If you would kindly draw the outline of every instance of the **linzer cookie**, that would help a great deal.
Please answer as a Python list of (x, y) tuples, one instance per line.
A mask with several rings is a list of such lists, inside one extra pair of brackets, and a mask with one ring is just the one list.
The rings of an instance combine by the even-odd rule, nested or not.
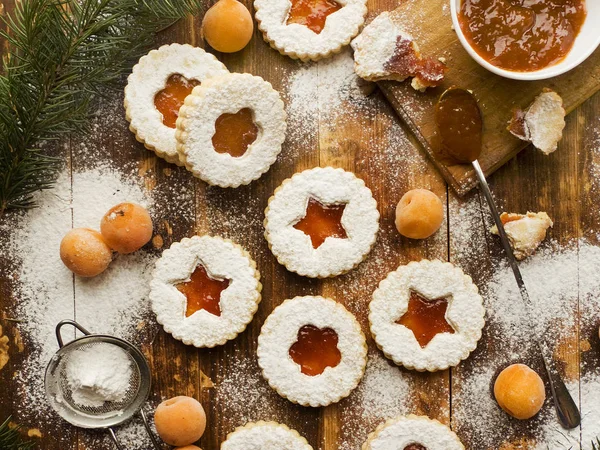
[(266, 320), (261, 330), (257, 347), (258, 363), (268, 384), (282, 396), (295, 403), (313, 407), (324, 406), (337, 402), (348, 395), (358, 384), (364, 373), (367, 360), (367, 349), (365, 337), (355, 317), (340, 304), (330, 299), (322, 297), (305, 296), (287, 300), (277, 307)]
[(484, 324), (484, 310), (483, 301), (471, 279), (459, 268), (450, 263), (423, 260), (419, 262), (412, 262), (390, 273), (379, 285), (369, 306), (369, 323), (375, 342), (385, 355), (399, 365), (420, 371), (432, 371), (443, 370), (456, 365), (475, 349), (480, 338)]
[(351, 173), (343, 170), (328, 167), (312, 169), (296, 174), (292, 178), (285, 180), (270, 199), (265, 214), (265, 236), (273, 253), (281, 264), (289, 270), (304, 276), (324, 278), (339, 275), (353, 269), (366, 257), (375, 242), (379, 224), (379, 215), (376, 202), (364, 182)]
[(209, 78), (229, 73), (226, 67), (211, 54), (202, 49), (188, 45), (172, 44), (163, 46), (144, 55), (133, 68), (125, 90), (124, 104), (131, 131), (135, 134), (137, 140), (143, 143), (145, 147), (167, 161), (179, 165), (183, 165), (176, 150), (175, 123), (185, 99), (195, 87)]
[(253, 423), (249, 423), (234, 430), (221, 445), (221, 450), (312, 450), (312, 448), (305, 439), (296, 431), (289, 428), (285, 425), (274, 422), (268, 422), (260, 421)]
[(175, 338), (195, 347), (214, 347), (234, 338), (245, 329), (252, 319), (260, 301), (262, 287), (256, 265), (247, 252), (235, 243), (218, 237), (204, 236), (194, 236), (173, 244), (157, 262), (151, 283), (150, 300), (158, 322)]
[(464, 446), (455, 433), (450, 430), (447, 426), (437, 421), (424, 416), (409, 415), (391, 419), (380, 425), (376, 429), (373, 433), (369, 434), (367, 441), (362, 445), (362, 450), (464, 450)]
[(366, 0), (292, 0), (290, 5), (290, 0), (255, 0), (254, 5), (256, 10), (255, 17), (265, 40), (282, 54), (304, 61), (321, 59), (339, 52), (358, 32), (363, 23), (367, 11)]
[(286, 130), (286, 116), (283, 103), (278, 92), (273, 89), (271, 84), (259, 77), (248, 74), (228, 74), (205, 82), (188, 97), (180, 110), (180, 117), (177, 122), (177, 150), (187, 169), (197, 177), (212, 185), (223, 187), (236, 187), (247, 184), (257, 179), (270, 168), (280, 153)]

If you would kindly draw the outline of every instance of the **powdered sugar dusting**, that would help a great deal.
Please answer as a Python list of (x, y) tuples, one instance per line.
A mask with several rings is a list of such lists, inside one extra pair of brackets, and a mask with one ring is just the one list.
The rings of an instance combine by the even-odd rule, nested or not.
[[(493, 448), (499, 442), (518, 442), (528, 448), (542, 450), (574, 447), (579, 445), (580, 433), (583, 437), (583, 449), (591, 449), (591, 439), (600, 435), (600, 424), (597, 399), (600, 394), (600, 374), (594, 369), (583, 367), (585, 373), (578, 384), (577, 375), (567, 368), (567, 379), (571, 393), (576, 400), (581, 399), (583, 426), (568, 433), (558, 425), (551, 399), (548, 398), (540, 414), (529, 421), (517, 422), (499, 409), (493, 398), (492, 383), (500, 369), (513, 362), (535, 363), (536, 359), (524, 309), (512, 272), (504, 263), (495, 267), (491, 277), (482, 288), (488, 314), (487, 341), (493, 340), (494, 356), (483, 353), (476, 356), (476, 368), (469, 371), (468, 376), (461, 376), (453, 393), (453, 418), (469, 437), (473, 445), (483, 449)], [(596, 320), (600, 312), (600, 279), (597, 275), (600, 268), (600, 249), (583, 239), (561, 247), (555, 242), (549, 241), (534, 255), (519, 264), (533, 303), (534, 324), (559, 359), (561, 345), (565, 345), (564, 330), (580, 325), (582, 330), (597, 332)], [(581, 334), (580, 339), (586, 340), (592, 337)], [(581, 314), (577, 314), (578, 302), (581, 306)], [(543, 371), (538, 365), (535, 370)]]
[[(36, 197), (38, 208), (15, 215), (1, 225), (8, 238), (5, 248), (14, 266), (13, 273), (9, 280), (13, 286), (12, 293), (19, 301), (15, 311), (6, 311), (7, 315), (23, 321), (18, 326), (31, 352), (17, 376), (22, 395), (21, 411), (41, 420), (54, 417), (46, 405), (43, 383), (43, 372), (47, 363), (58, 347), (54, 334), (54, 327), (61, 319), (75, 319), (94, 332), (112, 334), (139, 342), (140, 334), (133, 332), (148, 312), (146, 298), (153, 257), (143, 251), (128, 255), (120, 255), (103, 274), (91, 279), (75, 278), (59, 259), (59, 247), (62, 237), (72, 226), (98, 228), (103, 214), (112, 206), (123, 201), (132, 201), (148, 207), (152, 207), (152, 198), (147, 196), (137, 179), (103, 166), (71, 174), (66, 170), (61, 173), (54, 189), (39, 193)], [(65, 330), (65, 341), (73, 337), (72, 332)]]
[(357, 389), (353, 401), (343, 410), (341, 419), (342, 427), (341, 438), (338, 444), (338, 450), (356, 450), (366, 439), (368, 434), (380, 423), (390, 418), (409, 413), (411, 400), (409, 378), (405, 371), (391, 363), (378, 351), (369, 352), (369, 358), (365, 374), (361, 383)]

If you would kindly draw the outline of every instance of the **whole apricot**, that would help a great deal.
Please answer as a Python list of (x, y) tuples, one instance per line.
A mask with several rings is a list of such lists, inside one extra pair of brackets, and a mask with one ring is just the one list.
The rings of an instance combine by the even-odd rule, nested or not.
[(510, 415), (521, 420), (529, 419), (537, 414), (543, 405), (546, 397), (544, 384), (541, 378), (534, 370), (523, 364), (513, 364), (504, 369), (498, 376), (494, 385), (494, 394), (497, 402), (502, 409)]
[[(183, 446), (187, 450), (187, 446), (199, 440), (205, 431), (206, 423), (206, 417), (205, 412), (202, 406), (196, 399), (185, 396), (178, 396), (162, 402), (155, 411), (154, 420), (157, 432), (163, 441), (172, 446)], [(192, 446), (191, 449), (196, 448)]]
[(444, 210), (443, 205), (439, 197), (431, 191), (424, 189), (414, 189), (405, 193), (398, 204), (396, 210), (396, 218), (395, 222), (398, 232), (404, 236), (414, 239), (424, 239), (434, 234), (440, 227), (443, 221), (444, 215)]
[(136, 251), (149, 242), (152, 237), (153, 227), (151, 218), (147, 210), (143, 207), (137, 204), (131, 203), (121, 203), (111, 208), (103, 217), (101, 223), (101, 232), (108, 245), (114, 250), (123, 254), (127, 254)]
[(253, 23), (251, 14), (243, 4), (236, 0), (218, 0), (206, 13), (203, 19), (202, 26), (203, 35), (205, 39), (211, 47), (220, 52), (229, 53), (240, 51), (248, 44), (252, 37), (253, 31)]
[(109, 265), (112, 259), (112, 251), (101, 234), (94, 230), (87, 228), (77, 228), (69, 231), (63, 238), (60, 245), (60, 257), (67, 268), (77, 275), (83, 277), (93, 277), (103, 272)]

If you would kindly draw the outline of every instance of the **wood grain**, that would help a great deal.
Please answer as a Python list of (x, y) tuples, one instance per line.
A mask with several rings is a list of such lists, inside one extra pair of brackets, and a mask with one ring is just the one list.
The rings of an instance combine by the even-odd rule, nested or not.
[[(319, 96), (314, 99), (319, 108), (301, 123), (290, 123), (306, 131), (304, 140), (288, 139), (276, 164), (259, 181), (232, 191), (207, 186), (183, 169), (166, 163), (139, 145), (128, 130), (118, 98), (111, 127), (85, 136), (75, 137), (57, 153), (76, 169), (88, 167), (90, 155), (81, 150), (81, 141), (94, 150), (96, 161), (117, 167), (134, 165), (155, 199), (155, 233), (163, 244), (147, 250), (156, 254), (182, 238), (196, 234), (211, 234), (231, 238), (246, 248), (256, 261), (264, 284), (261, 306), (249, 328), (232, 342), (213, 350), (199, 350), (172, 339), (150, 316), (143, 329), (143, 349), (154, 371), (153, 390), (147, 411), (163, 399), (177, 395), (192, 395), (205, 405), (209, 425), (199, 444), (205, 450), (217, 450), (229, 432), (249, 420), (277, 420), (299, 431), (316, 450), (358, 450), (368, 434), (383, 418), (369, 419), (360, 389), (338, 404), (318, 409), (299, 407), (278, 396), (261, 377), (256, 360), (256, 340), (265, 319), (283, 300), (298, 295), (326, 295), (344, 304), (358, 319), (368, 339), (370, 360), (383, 360), (368, 333), (367, 304), (379, 281), (400, 264), (423, 258), (449, 260), (459, 265), (482, 287), (502, 260), (500, 244), (487, 231), (491, 221), (477, 190), (459, 198), (447, 185), (442, 175), (417, 147), (418, 143), (398, 120), (381, 92), (374, 92), (366, 107), (349, 102), (342, 105), (343, 114), (331, 121)], [(378, 203), (381, 219), (378, 241), (366, 261), (351, 273), (329, 280), (309, 280), (288, 272), (276, 262), (263, 237), (263, 212), (269, 197), (283, 180), (304, 169), (329, 165), (346, 168), (364, 179)], [(525, 151), (497, 172), (490, 184), (502, 208), (513, 211), (546, 210), (557, 222), (551, 236), (561, 243), (583, 236), (594, 242), (600, 229), (597, 212), (600, 194), (591, 170), (599, 156), (591, 151), (594, 144), (600, 94), (572, 113), (560, 150), (549, 158), (533, 151)], [(456, 369), (432, 374), (415, 373), (384, 362), (389, 369), (406, 380), (407, 390), (395, 391), (393, 386), (384, 392), (390, 397), (402, 396), (408, 413), (425, 414), (453, 426), (467, 449), (534, 449), (532, 437), (540, 421), (517, 423), (508, 419), (509, 434), (495, 437), (491, 445), (482, 445), (486, 425), (464, 420), (478, 410), (461, 396), (461, 389), (484, 369), (494, 369), (512, 359), (498, 340), (497, 324), (489, 319), (482, 340), (473, 355)], [(29, 428), (40, 428), (43, 437), (36, 442), (42, 450), (108, 450), (113, 448), (100, 432), (77, 431), (55, 416), (47, 421), (30, 421), (31, 413), (21, 408), (22, 399), (15, 376), (25, 357), (36, 350), (26, 340), (23, 348), (13, 344), (9, 364), (0, 371), (0, 419), (9, 414)], [(394, 227), (394, 207), (404, 192), (417, 187), (429, 188), (441, 197), (446, 205), (446, 219), (439, 233), (423, 242), (400, 237)], [(233, 71), (248, 72), (264, 77), (286, 96), (286, 79), (307, 67), (272, 50), (256, 30), (252, 43), (241, 53), (230, 55), (215, 54)], [(557, 356), (567, 374), (591, 373), (600, 360), (596, 321), (580, 327), (559, 328), (554, 336), (561, 345)], [(199, 17), (182, 21), (163, 33), (156, 44), (186, 42), (203, 47)], [(0, 252), (0, 317), (12, 317), (19, 299), (10, 291), (14, 265)], [(370, 18), (397, 5), (394, 0), (369, 0)], [(13, 341), (26, 326), (0, 319), (0, 324)], [(409, 90), (399, 96), (403, 84), (389, 88), (403, 101), (420, 102), (423, 97)], [(523, 351), (518, 356), (539, 369), (534, 356)], [(574, 314), (586, 314), (585, 302), (571, 305)], [(427, 20), (420, 20), (419, 27), (432, 28)], [(473, 77), (488, 76), (475, 67)], [(589, 70), (598, 75), (598, 61)], [(327, 60), (310, 67), (325, 68)], [(431, 2), (433, 10), (441, 5), (437, 0)], [(422, 123), (429, 119), (425, 108)]]
[(482, 153), (479, 160), (486, 174), (490, 175), (528, 145), (511, 135), (505, 128), (515, 108), (525, 109), (544, 88), (549, 88), (557, 92), (563, 98), (566, 111), (570, 113), (600, 89), (600, 51), (596, 51), (587, 61), (564, 75), (548, 80), (530, 82), (505, 79), (488, 71), (476, 63), (463, 48), (453, 29), (449, 6), (447, 0), (403, 0), (391, 15), (394, 21), (413, 34), (423, 54), (435, 57), (444, 57), (449, 69), (442, 85), (434, 89), (429, 89), (424, 93), (415, 91), (410, 85), (410, 81), (403, 82), (383, 81), (378, 84), (399, 115), (407, 124), (418, 140), (424, 150), (432, 159), (448, 183), (459, 195), (463, 195), (477, 185), (474, 173), (470, 166), (460, 165), (448, 165), (437, 158), (436, 128), (433, 113), (436, 102), (442, 92), (451, 86), (459, 86), (473, 91), (479, 102), (483, 113), (485, 130)]

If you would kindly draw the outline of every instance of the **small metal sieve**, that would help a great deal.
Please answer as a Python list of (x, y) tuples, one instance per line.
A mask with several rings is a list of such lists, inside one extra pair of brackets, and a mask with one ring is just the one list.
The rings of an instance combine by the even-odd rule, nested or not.
[[(45, 375), (45, 386), (46, 394), (50, 404), (61, 417), (73, 425), (84, 428), (93, 429), (103, 428), (108, 430), (111, 438), (118, 449), (123, 450), (112, 427), (119, 425), (127, 421), (139, 411), (145, 427), (152, 440), (155, 449), (161, 448), (151, 430), (142, 408), (149, 395), (151, 384), (151, 375), (149, 366), (143, 354), (129, 342), (112, 336), (92, 334), (76, 322), (71, 320), (63, 320), (56, 326), (56, 335), (60, 350), (52, 357), (47, 367)], [(82, 349), (93, 349), (99, 345), (113, 345), (122, 349), (129, 359), (133, 371), (129, 381), (129, 387), (123, 399), (119, 401), (108, 401), (97, 407), (84, 406), (77, 403), (73, 398), (73, 394), (67, 380), (66, 371), (67, 364), (74, 351)], [(85, 336), (73, 340), (64, 345), (61, 333), (61, 328), (66, 325), (70, 325), (82, 332)]]

